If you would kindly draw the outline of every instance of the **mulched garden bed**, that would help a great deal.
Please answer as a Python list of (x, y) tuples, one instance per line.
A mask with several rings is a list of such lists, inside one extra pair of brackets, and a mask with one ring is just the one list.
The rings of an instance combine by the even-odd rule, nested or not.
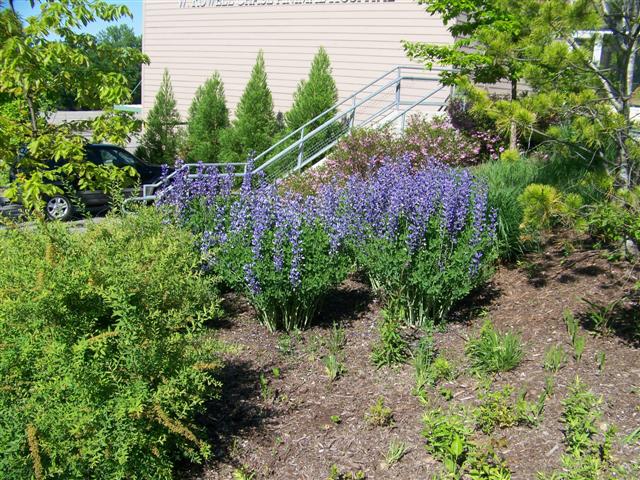
[[(342, 471), (364, 470), (368, 479), (426, 479), (440, 470), (440, 464), (425, 451), (421, 419), (426, 407), (411, 392), (414, 385), (413, 368), (409, 363), (397, 369), (375, 369), (370, 359), (371, 347), (376, 341), (380, 306), (363, 283), (352, 279), (341, 286), (319, 317), (320, 324), (297, 335), (270, 334), (254, 319), (254, 312), (243, 299), (229, 294), (225, 302), (229, 313), (220, 330), (220, 339), (239, 348), (225, 357), (223, 399), (211, 403), (204, 421), (211, 433), (215, 456), (207, 465), (191, 472), (190, 477), (212, 480), (232, 478), (232, 471), (243, 466), (256, 473), (256, 478), (326, 480), (333, 463)], [(550, 345), (561, 344), (570, 356), (566, 367), (557, 372), (554, 393), (547, 401), (542, 422), (535, 428), (519, 427), (497, 430), (492, 436), (497, 452), (503, 455), (515, 479), (533, 479), (538, 471), (548, 472), (559, 467), (563, 449), (562, 400), (577, 374), (597, 395), (603, 395), (604, 421), (617, 425), (621, 439), (640, 426), (640, 352), (637, 341), (627, 327), (630, 319), (638, 320), (638, 298), (621, 303), (616, 313), (619, 327), (611, 336), (598, 336), (586, 330), (587, 345), (580, 363), (571, 358), (572, 349), (563, 319), (563, 310), (570, 309), (579, 318), (589, 308), (582, 298), (602, 304), (624, 297), (638, 280), (638, 271), (625, 262), (609, 262), (601, 251), (580, 249), (568, 254), (558, 241), (540, 253), (529, 255), (516, 266), (501, 266), (490, 284), (459, 308), (454, 319), (443, 331), (435, 334), (436, 346), (461, 372), (456, 380), (442, 384), (453, 391), (453, 402), (476, 405), (480, 381), (470, 374), (464, 352), (465, 340), (477, 332), (487, 312), (498, 330), (512, 329), (520, 333), (525, 344), (525, 359), (515, 370), (495, 376), (494, 387), (510, 384), (518, 390), (525, 389), (532, 400), (542, 392), (548, 372), (542, 369), (544, 352)], [(347, 373), (333, 384), (328, 381), (322, 359), (327, 349), (322, 345), (335, 321), (345, 328), (346, 342), (342, 354)], [(393, 411), (393, 427), (371, 427), (365, 420), (364, 415), (380, 396)], [(405, 442), (409, 448), (407, 455), (390, 468), (384, 465), (384, 456), (393, 438)], [(639, 447), (617, 444), (614, 454), (620, 462), (640, 456)], [(448, 403), (435, 389), (429, 390), (433, 405)], [(597, 368), (596, 353), (605, 352), (606, 362), (602, 372)], [(339, 416), (340, 422), (332, 421), (331, 416)]]

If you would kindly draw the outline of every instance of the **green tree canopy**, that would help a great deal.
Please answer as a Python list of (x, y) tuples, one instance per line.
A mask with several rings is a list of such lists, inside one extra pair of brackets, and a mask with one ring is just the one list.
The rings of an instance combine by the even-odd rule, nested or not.
[(260, 51), (248, 82), (236, 108), (236, 117), (229, 129), (225, 130), (221, 138), (221, 161), (226, 162), (245, 162), (252, 153), (258, 154), (265, 150), (272, 145), (277, 129), (276, 119), (274, 114), (272, 94), (268, 86), (263, 52)]
[(222, 131), (229, 126), (229, 120), (224, 91), (224, 85), (219, 75), (216, 71), (202, 86), (198, 87), (190, 108), (187, 130), (188, 138), (188, 156), (190, 160), (195, 162), (200, 161), (207, 163), (214, 163), (218, 161), (220, 152), (220, 136)]
[[(454, 71), (442, 75), (444, 82), (461, 86), (480, 109), (488, 113), (504, 131), (510, 131), (512, 147), (517, 135), (539, 135), (560, 145), (575, 145), (584, 152), (589, 150), (609, 162), (610, 168), (626, 186), (639, 181), (638, 162), (640, 151), (637, 141), (632, 134), (633, 124), (630, 113), (640, 38), (640, 2), (624, 0), (523, 0), (516, 2), (505, 0), (418, 0), (426, 6), (429, 13), (441, 15), (455, 39), (453, 45), (447, 46), (405, 42), (405, 48), (411, 58), (421, 60), (429, 67), (436, 63), (454, 67)], [(512, 94), (509, 101), (493, 101), (488, 94), (475, 87), (474, 83), (497, 83), (504, 80), (512, 82)], [(526, 96), (518, 97), (517, 83), (525, 80), (531, 89)], [(594, 46), (602, 45), (609, 61), (594, 57)]]
[[(115, 170), (97, 166), (86, 161), (83, 146), (85, 141), (81, 133), (91, 131), (93, 142), (105, 141), (118, 144), (125, 143), (138, 124), (130, 114), (114, 111), (113, 105), (128, 102), (132, 94), (123, 71), (128, 65), (149, 61), (140, 51), (132, 48), (116, 48), (98, 43), (96, 37), (83, 31), (87, 25), (97, 20), (112, 22), (131, 14), (127, 7), (96, 0), (89, 2), (81, 0), (56, 0), (41, 2), (38, 14), (21, 21), (11, 7), (0, 10), (0, 37), (5, 39), (0, 45), (0, 90), (14, 106), (9, 114), (0, 110), (0, 123), (8, 140), (0, 144), (0, 162), (7, 164), (17, 163), (23, 173), (5, 194), (15, 199), (21, 198), (25, 204), (34, 206), (40, 203), (42, 197), (61, 190), (50, 181), (63, 177), (77, 182), (82, 189), (94, 188), (119, 173)], [(67, 92), (80, 104), (94, 110), (103, 110), (103, 114), (93, 120), (66, 122), (60, 125), (52, 125), (46, 120), (60, 102), (60, 92)], [(52, 169), (48, 168), (45, 162), (62, 158), (69, 160), (65, 165)], [(110, 71), (104, 71), (99, 65), (110, 58)], [(26, 154), (17, 158), (18, 150), (25, 148)]]
[(180, 117), (176, 107), (176, 101), (174, 96), (169, 72), (165, 68), (159, 90), (156, 95), (154, 104), (147, 116), (144, 132), (139, 146), (136, 152), (138, 156), (149, 163), (173, 165), (176, 159), (179, 144), (177, 128), (180, 122)]

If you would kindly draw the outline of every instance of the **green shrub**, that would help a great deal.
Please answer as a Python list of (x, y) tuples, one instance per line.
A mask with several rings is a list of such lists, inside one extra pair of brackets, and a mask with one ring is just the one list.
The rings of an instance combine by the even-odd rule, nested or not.
[(567, 361), (567, 355), (565, 351), (561, 345), (556, 345), (549, 348), (545, 351), (544, 359), (543, 368), (552, 372), (557, 373), (560, 369), (564, 367)]
[(465, 348), (467, 354), (471, 360), (473, 369), (479, 372), (486, 373), (494, 373), (508, 371), (517, 367), (520, 363), (524, 355), (521, 340), (519, 335), (509, 332), (502, 334), (495, 330), (490, 320), (487, 320), (482, 327), (478, 336), (469, 340)]
[[(285, 115), (285, 120), (287, 128), (292, 131), (297, 129), (333, 106), (338, 101), (338, 93), (335, 81), (332, 76), (329, 56), (324, 48), (320, 47), (312, 62), (308, 80), (302, 80), (298, 85), (293, 97), (293, 104), (291, 108)], [(331, 114), (320, 118), (308, 127), (307, 133), (320, 125), (330, 118)]]
[(402, 336), (400, 330), (402, 317), (399, 317), (389, 310), (382, 310), (382, 314), (383, 318), (378, 327), (379, 335), (379, 339), (373, 348), (371, 357), (374, 364), (379, 368), (385, 366), (393, 366), (404, 363), (407, 359), (409, 354), (409, 348), (407, 343)]
[(205, 400), (217, 396), (220, 385), (212, 375), (219, 366), (217, 343), (203, 331), (203, 322), (219, 314), (214, 282), (198, 272), (198, 255), (188, 247), (194, 242), (190, 234), (163, 223), (159, 216), (145, 210), (137, 216), (107, 220), (83, 233), (70, 233), (63, 225), (46, 224), (30, 229), (0, 231), (0, 245), (4, 266), (0, 273), (0, 471), (3, 478), (56, 478), (60, 479), (115, 478), (171, 479), (173, 462), (182, 457), (198, 461), (209, 454), (209, 446), (200, 438), (193, 419)]
[(220, 161), (227, 163), (236, 162), (246, 162), (249, 156), (253, 154), (258, 155), (271, 146), (277, 131), (277, 125), (273, 107), (273, 101), (271, 92), (268, 86), (263, 52), (260, 51), (248, 82), (236, 108), (235, 119), (230, 127), (223, 131), (220, 138), (221, 146)]
[(220, 137), (222, 130), (229, 126), (229, 119), (226, 104), (223, 83), (217, 71), (201, 86), (197, 90), (190, 107), (187, 128), (188, 158), (192, 162), (214, 163), (218, 161), (220, 150)]
[(173, 165), (177, 156), (179, 144), (178, 126), (180, 122), (180, 117), (176, 107), (176, 102), (173, 92), (169, 72), (165, 69), (159, 91), (156, 95), (154, 104), (147, 116), (145, 128), (136, 155), (149, 163)]
[(384, 405), (384, 398), (379, 397), (374, 405), (371, 406), (368, 411), (365, 415), (365, 421), (370, 425), (383, 427), (388, 426), (392, 426), (394, 423), (392, 410)]

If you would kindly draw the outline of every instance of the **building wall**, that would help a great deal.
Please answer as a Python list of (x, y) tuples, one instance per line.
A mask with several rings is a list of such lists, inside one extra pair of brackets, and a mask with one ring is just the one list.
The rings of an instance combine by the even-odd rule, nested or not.
[(331, 0), (144, 0), (143, 16), (143, 48), (150, 58), (150, 65), (143, 67), (143, 106), (145, 113), (151, 108), (165, 68), (170, 72), (179, 110), (184, 117), (196, 89), (215, 70), (219, 71), (224, 82), (228, 106), (233, 111), (247, 81), (259, 49), (264, 51), (269, 83), (274, 98), (275, 110), (285, 112), (290, 106), (297, 83), (307, 76), (312, 58), (320, 46), (324, 46), (330, 56), (340, 96), (344, 98), (394, 66), (409, 64), (400, 40), (415, 40), (436, 43), (451, 43), (451, 38), (439, 18), (432, 17), (414, 0), (377, 1)]

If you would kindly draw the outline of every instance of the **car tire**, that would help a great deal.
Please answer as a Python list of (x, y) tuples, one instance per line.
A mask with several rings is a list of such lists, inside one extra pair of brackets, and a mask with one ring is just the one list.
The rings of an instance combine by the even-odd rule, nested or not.
[(74, 211), (73, 206), (69, 198), (63, 195), (55, 195), (48, 199), (45, 206), (45, 214), (49, 220), (60, 221), (68, 221), (73, 215)]

